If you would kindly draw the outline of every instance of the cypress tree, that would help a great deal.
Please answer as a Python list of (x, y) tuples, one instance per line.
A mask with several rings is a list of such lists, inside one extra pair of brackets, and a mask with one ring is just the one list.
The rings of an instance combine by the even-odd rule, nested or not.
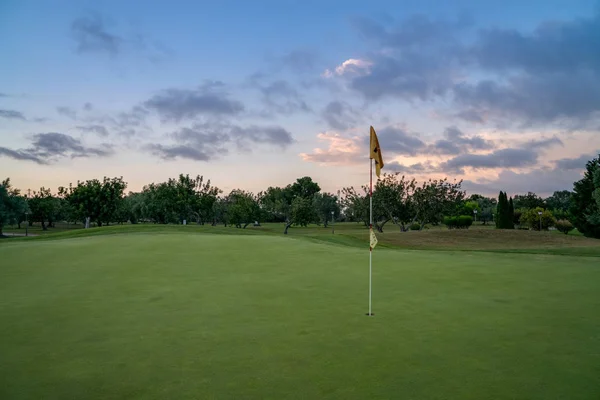
[(506, 201), (506, 195), (501, 191), (500, 191), (498, 199), (497, 210), (496, 227), (499, 229), (503, 229), (506, 223), (507, 206)]
[(514, 208), (512, 196), (509, 200), (508, 207), (508, 219), (507, 217), (508, 224), (507, 229), (514, 229)]

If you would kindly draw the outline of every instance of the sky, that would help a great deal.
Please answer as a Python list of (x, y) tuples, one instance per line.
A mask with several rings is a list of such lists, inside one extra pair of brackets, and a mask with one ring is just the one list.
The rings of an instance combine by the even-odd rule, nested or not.
[(88, 179), (122, 176), (131, 192), (182, 174), (201, 175), (226, 192), (236, 188), (258, 192), (270, 186), (284, 186), (303, 176), (311, 176), (325, 191), (334, 192), (344, 187), (369, 183), (368, 139), (371, 124), (378, 134), (385, 165), (382, 172), (399, 172), (411, 178), (461, 180), (466, 192), (496, 195), (501, 189), (511, 195), (532, 191), (546, 196), (557, 190), (570, 190), (588, 161), (600, 154), (600, 1), (457, 1), (295, 1), (56, 1), (0, 0), (0, 178), (10, 177), (13, 185), (22, 189), (56, 188)]

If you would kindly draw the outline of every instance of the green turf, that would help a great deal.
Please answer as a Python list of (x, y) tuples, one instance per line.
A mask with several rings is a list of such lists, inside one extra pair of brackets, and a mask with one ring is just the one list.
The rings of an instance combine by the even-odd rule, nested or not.
[(357, 248), (268, 235), (193, 235), (174, 232), (167, 234), (154, 233), (84, 237), (59, 240), (8, 240), (0, 246), (0, 399), (204, 399), (211, 398), (250, 399), (317, 398), (370, 399), (597, 399), (600, 392), (600, 266), (597, 258), (542, 255), (376, 249), (374, 253), (374, 317), (366, 317), (368, 252)]

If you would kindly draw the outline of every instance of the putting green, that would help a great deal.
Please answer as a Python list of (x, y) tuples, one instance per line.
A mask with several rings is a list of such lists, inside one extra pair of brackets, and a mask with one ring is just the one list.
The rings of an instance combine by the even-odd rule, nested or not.
[(360, 399), (389, 398), (422, 399), (596, 399), (600, 390), (600, 266), (597, 258), (540, 255), (374, 249), (374, 317), (367, 317), (368, 250), (272, 236), (246, 236), (172, 233), (117, 235), (47, 241), (18, 241), (0, 245), (0, 399), (131, 398), (160, 399), (234, 398), (239, 399), (327, 398)]

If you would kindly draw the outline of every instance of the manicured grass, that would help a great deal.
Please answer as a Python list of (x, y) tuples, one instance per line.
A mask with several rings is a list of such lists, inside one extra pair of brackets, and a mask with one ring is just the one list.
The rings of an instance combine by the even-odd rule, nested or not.
[(600, 392), (600, 265), (595, 257), (404, 250), (376, 248), (374, 252), (374, 317), (367, 317), (368, 251), (354, 247), (351, 233), (331, 245), (312, 235), (283, 238), (273, 234), (220, 235), (190, 234), (179, 227), (162, 235), (159, 230), (134, 233), (65, 238), (61, 240), (7, 239), (0, 246), (0, 399), (90, 399), (305, 398), (373, 399), (378, 398), (435, 399), (597, 399)]

